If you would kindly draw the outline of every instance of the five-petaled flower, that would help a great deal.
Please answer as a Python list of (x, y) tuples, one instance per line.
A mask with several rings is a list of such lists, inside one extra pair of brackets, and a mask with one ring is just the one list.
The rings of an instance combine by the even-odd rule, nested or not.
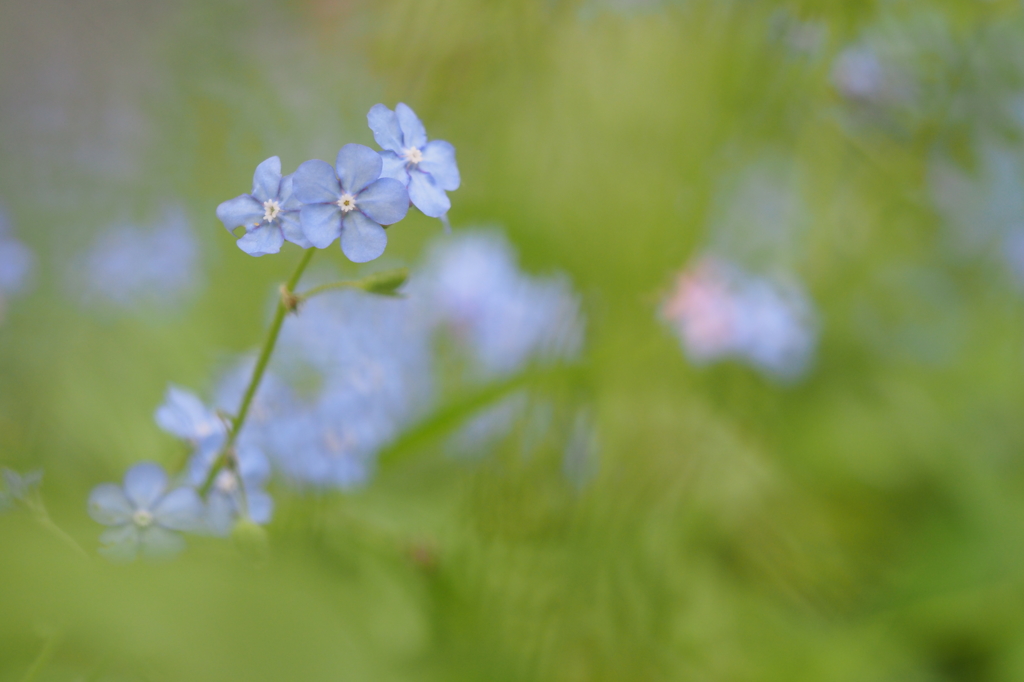
[(88, 502), (89, 515), (98, 522), (111, 527), (100, 536), (103, 546), (99, 551), (110, 558), (132, 561), (140, 550), (144, 556), (155, 558), (170, 556), (182, 550), (186, 542), (176, 531), (190, 531), (199, 529), (203, 516), (203, 503), (194, 489), (183, 487), (168, 491), (168, 478), (162, 467), (154, 463), (144, 462), (131, 467), (125, 476), (123, 489), (113, 484), (102, 484), (93, 489)]
[(338, 153), (335, 167), (321, 160), (310, 160), (300, 165), (294, 175), (294, 195), (302, 204), (300, 212), (302, 229), (308, 241), (318, 248), (325, 248), (340, 236), (342, 252), (353, 262), (367, 262), (375, 259), (383, 253), (387, 243), (387, 235), (382, 226), (394, 224), (405, 217), (409, 206), (409, 195), (402, 183), (390, 178), (381, 178), (383, 161), (380, 156), (370, 148), (357, 144), (346, 144)]
[(403, 103), (398, 103), (394, 112), (382, 104), (373, 105), (367, 116), (368, 123), (377, 143), (386, 151), (380, 152), (383, 162), (382, 176), (397, 179), (406, 186), (412, 203), (427, 216), (439, 218), (446, 214), (451, 204), (446, 192), (458, 189), (460, 182), (460, 174), (456, 163), (454, 147), (446, 141), (436, 140), (428, 142), (424, 126), (412, 109)]
[(237, 241), (238, 247), (250, 255), (259, 256), (278, 253), (286, 239), (304, 248), (312, 246), (304, 237), (299, 222), (299, 205), (293, 194), (293, 175), (282, 177), (280, 157), (272, 156), (258, 165), (254, 175), (252, 192), (221, 203), (216, 210), (216, 215), (230, 232), (242, 225), (247, 233)]

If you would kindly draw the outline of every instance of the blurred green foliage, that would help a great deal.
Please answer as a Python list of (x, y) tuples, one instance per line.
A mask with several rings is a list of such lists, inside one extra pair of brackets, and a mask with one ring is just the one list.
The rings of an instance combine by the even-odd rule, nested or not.
[[(0, 680), (459, 680), (1018, 680), (1024, 677), (1024, 534), (1024, 307), (1019, 293), (990, 260), (951, 257), (926, 185), (930, 160), (944, 153), (969, 165), (993, 97), (1021, 86), (1019, 56), (1004, 49), (1024, 36), (1019, 2), (779, 2), (710, 0), (640, 4), (533, 0), (437, 0), (135, 3), (92, 0), (79, 4), (14, 2), (0, 34), (0, 80), (9, 103), (30, 96), (48, 49), (70, 36), (105, 51), (80, 73), (106, 99), (104, 71), (144, 53), (137, 96), (150, 124), (139, 171), (113, 180), (65, 168), (53, 147), (41, 163), (6, 107), (0, 181), (20, 236), (42, 255), (36, 293), (11, 305), (0, 331), (0, 463), (17, 469), (46, 468), (42, 494), (55, 521), (88, 549), (100, 530), (84, 513), (88, 490), (145, 458), (176, 466), (187, 453), (151, 421), (168, 381), (206, 390), (223, 359), (257, 344), (275, 288), (298, 260), (297, 248), (257, 260), (243, 256), (213, 217), (216, 204), (246, 188), (255, 162), (279, 153), (288, 171), (308, 157), (331, 158), (342, 142), (372, 143), (362, 117), (376, 101), (412, 103), (433, 136), (455, 143), (465, 184), (452, 197), (454, 227), (503, 225), (531, 272), (566, 271), (583, 295), (588, 318), (587, 351), (576, 367), (520, 378), (561, 405), (590, 404), (601, 445), (595, 478), (578, 490), (562, 474), (560, 445), (552, 441), (525, 460), (513, 439), (472, 462), (444, 456), (447, 430), (493, 394), (454, 396), (435, 420), (395, 446), (370, 487), (357, 493), (302, 495), (273, 488), (279, 507), (266, 539), (193, 540), (187, 554), (166, 565), (117, 566), (77, 557), (24, 513), (0, 515)], [(786, 255), (820, 307), (824, 333), (815, 369), (800, 385), (780, 386), (733, 362), (698, 370), (688, 364), (655, 310), (672, 277), (703, 245), (722, 182), (770, 156), (793, 165), (810, 224)], [(203, 249), (205, 286), (194, 302), (175, 314), (96, 315), (69, 301), (60, 270), (93, 229), (124, 214), (143, 219), (165, 200), (181, 201), (195, 217)], [(876, 25), (889, 27), (912, 44), (918, 26), (941, 26), (939, 49), (921, 51), (923, 106), (884, 122), (856, 120), (829, 78), (834, 55)], [(924, 361), (865, 331), (865, 311), (883, 323), (925, 316), (925, 339), (954, 344), (938, 362)], [(412, 266), (438, 223), (414, 215), (393, 229), (383, 267)], [(819, 53), (795, 55), (768, 30), (778, 12), (827, 27)], [(922, 294), (884, 273), (923, 270), (943, 284)], [(366, 275), (333, 249), (317, 259), (346, 278)]]

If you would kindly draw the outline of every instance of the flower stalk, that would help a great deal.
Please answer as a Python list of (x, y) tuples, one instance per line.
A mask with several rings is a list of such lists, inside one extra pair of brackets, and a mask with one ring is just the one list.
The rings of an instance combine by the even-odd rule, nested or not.
[(273, 352), (285, 318), (288, 313), (297, 309), (298, 301), (293, 292), (316, 250), (311, 248), (305, 250), (301, 259), (292, 275), (281, 287), (281, 296), (273, 319), (236, 416), (231, 422), (228, 435), (223, 446), (200, 489), (200, 493), (204, 495), (208, 492), (219, 472), (228, 463), (228, 455), (232, 450), (246, 419), (251, 405)]

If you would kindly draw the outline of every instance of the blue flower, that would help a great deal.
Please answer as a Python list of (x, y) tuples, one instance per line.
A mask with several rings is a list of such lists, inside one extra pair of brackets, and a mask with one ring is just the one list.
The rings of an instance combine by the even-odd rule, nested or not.
[(2, 468), (0, 471), (6, 487), (6, 491), (0, 491), (0, 510), (11, 507), (18, 501), (25, 503), (29, 502), (29, 497), (35, 488), (40, 485), (43, 475), (41, 470), (32, 471), (22, 475), (8, 468)]
[(35, 268), (35, 255), (29, 248), (10, 234), (10, 229), (5, 212), (0, 208), (0, 296), (16, 294), (22, 291), (28, 283)]
[(349, 259), (358, 263), (374, 260), (382, 254), (387, 244), (387, 234), (381, 225), (391, 225), (403, 219), (408, 211), (409, 196), (404, 186), (394, 179), (381, 178), (382, 158), (370, 148), (356, 144), (347, 144), (338, 152), (335, 169), (322, 160), (310, 160), (300, 165), (295, 174), (295, 195), (301, 203), (301, 227), (307, 239), (318, 248), (325, 248), (340, 236), (342, 250)]
[(385, 150), (380, 154), (383, 160), (382, 176), (397, 179), (406, 186), (412, 203), (427, 216), (439, 218), (446, 214), (451, 204), (446, 192), (456, 190), (460, 185), (460, 176), (455, 157), (455, 149), (449, 142), (437, 140), (428, 142), (424, 126), (412, 109), (400, 102), (394, 112), (382, 104), (373, 105), (367, 116), (369, 126), (378, 144)]
[(471, 353), (479, 376), (492, 378), (519, 370), (529, 361), (571, 358), (582, 346), (583, 322), (578, 300), (565, 277), (537, 278), (529, 276), (518, 268), (515, 251), (504, 238), (492, 234), (467, 232), (454, 239), (443, 240), (431, 251), (426, 265), (411, 285), (412, 293), (425, 299), (421, 306), (435, 316), (436, 323), (449, 328)]
[(194, 292), (200, 279), (199, 247), (186, 214), (178, 208), (169, 208), (153, 228), (143, 228), (133, 225), (117, 225), (98, 235), (87, 251), (77, 257), (68, 282), (73, 294), (87, 302), (105, 302), (121, 309), (167, 307), (183, 302), (187, 295)]
[(116, 560), (133, 560), (140, 550), (144, 556), (152, 558), (167, 557), (184, 549), (185, 541), (176, 531), (190, 531), (198, 529), (203, 515), (203, 503), (194, 489), (183, 486), (167, 492), (168, 480), (163, 468), (154, 463), (144, 462), (134, 466), (125, 475), (123, 489), (113, 484), (103, 484), (95, 487), (89, 497), (88, 508), (90, 516), (98, 522), (111, 527), (99, 537), (103, 545), (99, 552)]
[[(262, 451), (251, 447), (237, 447), (238, 473), (226, 467), (217, 473), (207, 496), (205, 521), (208, 531), (216, 535), (229, 535), (238, 517), (247, 518), (256, 523), (265, 524), (270, 521), (273, 509), (273, 499), (262, 489), (270, 478), (271, 472), (269, 461)], [(201, 447), (190, 461), (188, 475), (190, 482), (195, 486), (202, 485), (215, 462), (220, 451), (220, 447)]]
[(164, 403), (155, 411), (154, 418), (158, 425), (165, 431), (184, 440), (197, 444), (213, 437), (221, 442), (226, 432), (226, 427), (215, 411), (207, 408), (199, 398), (185, 389), (170, 384), (167, 390)]
[(216, 210), (216, 215), (230, 232), (242, 225), (247, 233), (237, 241), (239, 248), (251, 256), (259, 256), (278, 253), (286, 239), (304, 248), (312, 246), (302, 233), (299, 221), (299, 205), (293, 194), (293, 174), (282, 178), (280, 157), (272, 156), (258, 165), (254, 175), (252, 192), (221, 203)]

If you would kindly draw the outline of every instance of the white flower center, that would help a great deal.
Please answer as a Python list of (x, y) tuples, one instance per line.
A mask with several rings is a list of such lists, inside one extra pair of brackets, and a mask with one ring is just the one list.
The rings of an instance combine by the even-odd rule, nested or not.
[(265, 221), (270, 222), (276, 219), (281, 211), (279, 201), (272, 199), (263, 202), (263, 205), (265, 212), (263, 219)]
[(340, 197), (336, 203), (343, 213), (348, 213), (356, 208), (356, 198), (347, 192)]
[(423, 161), (423, 155), (421, 149), (414, 147), (403, 149), (402, 156), (408, 164), (415, 165)]
[(149, 511), (144, 509), (139, 509), (133, 513), (132, 517), (133, 523), (141, 528), (145, 528), (153, 524), (154, 520), (153, 514)]
[(224, 470), (218, 474), (215, 483), (216, 488), (222, 492), (227, 493), (232, 493), (238, 488), (238, 481), (236, 476), (232, 471)]

